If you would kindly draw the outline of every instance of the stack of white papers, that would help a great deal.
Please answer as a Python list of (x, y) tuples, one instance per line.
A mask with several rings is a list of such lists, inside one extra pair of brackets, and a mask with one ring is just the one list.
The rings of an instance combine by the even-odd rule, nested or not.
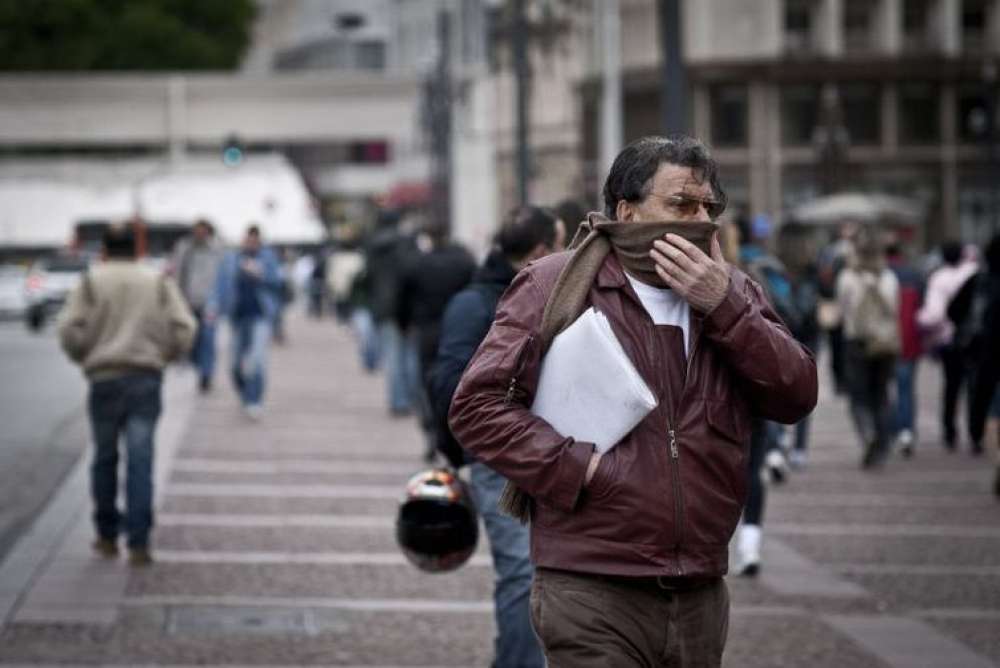
[(657, 406), (657, 400), (628, 357), (605, 316), (592, 307), (584, 312), (572, 325), (556, 336), (543, 360), (532, 412), (550, 423), (561, 435), (594, 444), (599, 452), (605, 453), (620, 441)]

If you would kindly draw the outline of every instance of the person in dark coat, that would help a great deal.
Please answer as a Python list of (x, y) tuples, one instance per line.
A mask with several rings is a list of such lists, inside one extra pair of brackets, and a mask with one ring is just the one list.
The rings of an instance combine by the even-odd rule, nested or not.
[(416, 347), (418, 358), (418, 377), (420, 381), (417, 408), (427, 440), (426, 460), (432, 461), (436, 455), (436, 426), (429, 407), (424, 384), (426, 370), (430, 368), (437, 350), (442, 317), (449, 300), (470, 282), (476, 267), (475, 260), (468, 250), (459, 244), (449, 240), (447, 228), (436, 223), (429, 226), (418, 241), (421, 250), (404, 259), (400, 275), (396, 320), (401, 331)]
[[(974, 293), (970, 299), (968, 332), (958, 332), (968, 352), (974, 372), (970, 392), (968, 429), (974, 452), (982, 453), (986, 422), (989, 416), (995, 421), (1000, 417), (1000, 357), (1000, 347), (996, 343), (1000, 337), (1000, 233), (991, 239), (984, 252), (986, 268), (977, 276)], [(993, 491), (1000, 497), (1000, 460), (998, 462)]]
[(379, 334), (380, 343), (379, 349), (385, 360), (387, 397), (390, 414), (394, 416), (403, 416), (411, 413), (417, 400), (416, 394), (419, 383), (417, 355), (409, 341), (402, 335), (397, 319), (400, 272), (406, 258), (417, 252), (414, 238), (400, 229), (398, 213), (386, 211), (380, 215), (377, 226), (365, 246), (365, 263), (363, 291), (367, 297), (371, 314)]
[[(486, 335), (493, 321), (497, 303), (519, 270), (533, 260), (563, 249), (566, 230), (562, 221), (546, 209), (530, 206), (513, 210), (496, 237), (496, 245), (477, 272), (471, 284), (452, 298), (445, 311), (437, 354), (427, 376), (428, 389), (435, 418), (439, 427), (438, 447), (455, 467), (461, 466), (466, 458), (447, 427), (447, 416), (451, 401), (465, 367)], [(484, 520), (497, 576), (494, 594), (498, 636), (496, 640), (494, 665), (498, 667), (543, 668), (544, 658), (530, 623), (529, 597), (533, 570), (529, 555), (529, 529), (500, 511), (497, 503), (507, 480), (481, 462), (473, 461), (470, 466), (471, 489), (474, 500)]]

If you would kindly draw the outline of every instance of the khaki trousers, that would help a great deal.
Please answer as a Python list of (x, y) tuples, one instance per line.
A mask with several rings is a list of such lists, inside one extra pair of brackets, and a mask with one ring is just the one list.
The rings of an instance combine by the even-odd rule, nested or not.
[(728, 630), (729, 598), (727, 586), (722, 578), (712, 579), (691, 590), (662, 590), (653, 578), (617, 578), (538, 568), (535, 573), (530, 600), (533, 626), (541, 641), (549, 668), (660, 668), (716, 668), (720, 667)]

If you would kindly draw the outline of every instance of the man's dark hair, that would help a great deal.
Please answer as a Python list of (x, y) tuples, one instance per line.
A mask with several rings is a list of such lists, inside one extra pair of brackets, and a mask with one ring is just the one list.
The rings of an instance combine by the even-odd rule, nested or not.
[(105, 253), (108, 258), (134, 258), (136, 255), (136, 239), (132, 224), (115, 224), (107, 227), (104, 232), (102, 238), (102, 242)]
[(557, 217), (550, 210), (534, 206), (523, 206), (510, 211), (496, 236), (497, 245), (506, 258), (515, 262), (524, 259), (539, 243), (551, 248), (555, 242)]
[(574, 199), (565, 199), (555, 205), (554, 212), (557, 217), (564, 222), (566, 229), (566, 235), (567, 243), (574, 238), (579, 227), (587, 215), (587, 209)]
[(630, 143), (617, 156), (608, 174), (603, 190), (605, 215), (615, 221), (618, 201), (639, 202), (648, 196), (652, 179), (662, 163), (671, 164), (691, 168), (701, 182), (707, 181), (711, 187), (715, 198), (725, 207), (727, 198), (719, 182), (717, 165), (702, 142), (690, 136), (677, 134), (668, 136), (647, 136)]
[(200, 227), (205, 229), (209, 235), (214, 235), (214, 227), (210, 221), (206, 219), (202, 218), (195, 221), (193, 228), (198, 228)]
[(962, 246), (958, 241), (950, 240), (942, 243), (941, 250), (941, 254), (944, 262), (949, 265), (954, 266), (958, 264), (961, 260), (963, 252)]

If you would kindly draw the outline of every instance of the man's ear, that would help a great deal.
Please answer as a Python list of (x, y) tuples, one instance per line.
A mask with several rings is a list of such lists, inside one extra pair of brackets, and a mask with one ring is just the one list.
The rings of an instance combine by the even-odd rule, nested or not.
[(629, 222), (633, 220), (635, 212), (631, 203), (623, 199), (618, 201), (616, 208), (616, 219), (621, 222)]

